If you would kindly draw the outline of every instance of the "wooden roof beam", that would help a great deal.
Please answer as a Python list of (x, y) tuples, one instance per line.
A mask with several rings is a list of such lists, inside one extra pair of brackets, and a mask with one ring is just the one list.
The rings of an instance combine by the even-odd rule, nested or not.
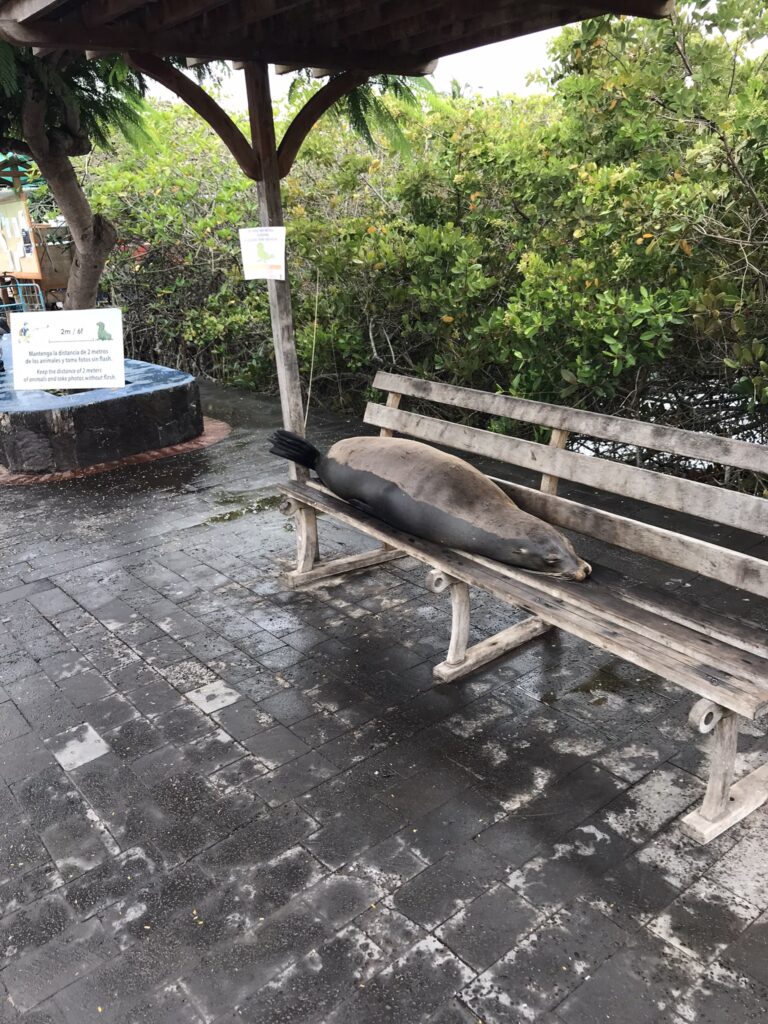
[[(210, 33), (203, 36), (177, 31), (155, 34), (151, 39), (152, 52), (160, 56), (186, 56), (217, 60), (259, 61), (266, 63), (296, 64), (302, 67), (319, 66), (350, 68), (372, 74), (384, 73), (414, 75), (431, 73), (430, 59), (376, 52), (297, 45), (286, 39), (275, 40), (268, 45), (255, 46), (243, 33), (236, 37), (222, 37)], [(69, 22), (38, 22), (22, 24), (0, 20), (0, 38), (14, 45), (79, 50), (104, 50), (110, 52), (142, 51), (149, 41), (144, 30), (126, 25), (86, 26)]]
[(157, 56), (138, 52), (128, 52), (126, 57), (130, 64), (143, 74), (154, 79), (175, 94), (186, 103), (208, 123), (219, 136), (230, 151), (247, 177), (258, 180), (261, 170), (260, 160), (249, 142), (231, 118), (205, 90), (180, 70)]
[[(80, 5), (77, 12), (80, 20), (86, 25), (93, 26), (106, 25), (139, 9), (144, 5), (144, 0), (88, 0), (88, 2)], [(0, 9), (0, 17), (4, 11)]]
[(293, 11), (308, 4), (311, 0), (259, 0), (246, 4), (240, 3), (233, 7), (224, 0), (159, 0), (150, 14), (148, 25), (155, 32), (187, 24), (194, 19), (216, 11), (216, 27), (219, 32), (226, 33), (228, 29), (242, 31), (244, 26), (255, 25), (287, 11)]
[(0, 9), (0, 17), (14, 21), (25, 22), (44, 17), (54, 12), (66, 0), (7, 0)]

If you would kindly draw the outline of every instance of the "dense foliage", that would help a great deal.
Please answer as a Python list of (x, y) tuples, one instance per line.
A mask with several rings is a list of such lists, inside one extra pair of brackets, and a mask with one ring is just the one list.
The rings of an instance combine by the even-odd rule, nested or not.
[[(713, 15), (702, 2), (661, 23), (604, 17), (564, 31), (553, 45), (549, 95), (526, 98), (435, 97), (395, 111), (411, 152), (405, 157), (388, 143), (371, 152), (340, 121), (325, 120), (313, 131), (284, 189), (298, 341), (305, 378), (314, 354), (313, 396), (351, 405), (360, 402), (375, 368), (382, 367), (545, 399), (626, 411), (688, 426), (764, 437), (768, 389), (766, 278), (768, 274), (768, 95), (763, 52), (768, 29), (761, 5), (723, 0)], [(262, 389), (275, 386), (264, 286), (241, 281), (237, 228), (258, 222), (256, 193), (205, 126), (181, 108), (155, 107), (147, 122), (154, 146), (89, 165), (87, 186), (95, 204), (121, 227), (121, 244), (105, 281), (111, 300), (126, 308), (132, 352)]]

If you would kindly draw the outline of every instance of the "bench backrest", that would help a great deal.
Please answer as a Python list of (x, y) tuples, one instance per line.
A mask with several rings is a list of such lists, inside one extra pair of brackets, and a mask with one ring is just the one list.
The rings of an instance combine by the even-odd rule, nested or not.
[[(540, 490), (507, 481), (499, 481), (520, 507), (556, 525), (709, 577), (762, 596), (768, 595), (768, 561), (693, 537), (557, 496), (557, 482), (561, 479), (764, 536), (768, 534), (768, 499), (564, 449), (570, 434), (644, 448), (738, 468), (768, 477), (768, 446), (654, 424), (392, 374), (379, 371), (373, 386), (388, 393), (386, 404), (368, 403), (364, 422), (380, 428), (383, 435), (399, 434), (542, 473)], [(542, 444), (405, 410), (400, 403), (408, 398), (551, 428), (550, 445)]]

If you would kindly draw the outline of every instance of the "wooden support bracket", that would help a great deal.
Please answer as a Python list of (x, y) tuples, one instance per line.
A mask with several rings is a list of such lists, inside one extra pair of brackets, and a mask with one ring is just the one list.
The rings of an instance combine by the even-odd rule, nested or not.
[(538, 617), (532, 616), (471, 647), (467, 647), (470, 622), (470, 602), (468, 585), (436, 569), (431, 569), (427, 575), (427, 586), (434, 593), (439, 594), (450, 588), (452, 605), (452, 628), (450, 644), (446, 660), (433, 668), (433, 676), (438, 682), (447, 683), (463, 678), (499, 657), (513, 650), (527, 641), (548, 631), (551, 626)]
[(704, 799), (700, 808), (687, 814), (681, 821), (682, 832), (702, 844), (706, 844), (740, 821), (768, 800), (768, 764), (747, 775), (732, 785), (737, 749), (739, 715), (707, 699), (696, 701), (689, 716), (689, 722), (694, 729), (703, 734), (713, 733), (710, 774)]
[(405, 557), (404, 553), (383, 544), (370, 551), (323, 561), (319, 560), (319, 546), (317, 532), (317, 518), (314, 510), (287, 497), (279, 506), (280, 513), (296, 518), (297, 530), (297, 568), (283, 575), (284, 582), (293, 589), (318, 581)]

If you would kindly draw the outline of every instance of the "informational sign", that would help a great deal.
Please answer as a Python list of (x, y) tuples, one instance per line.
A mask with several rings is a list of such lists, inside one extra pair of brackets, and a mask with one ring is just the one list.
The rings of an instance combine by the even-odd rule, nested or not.
[(259, 279), (285, 280), (285, 259), (286, 235), (284, 227), (256, 227), (254, 228), (241, 228), (239, 232), (243, 263), (244, 276), (246, 280)]
[(0, 273), (13, 275), (20, 278), (38, 280), (42, 277), (26, 200), (12, 189), (1, 189), (0, 194)]
[(83, 390), (95, 388), (119, 388), (125, 386), (122, 317), (120, 308), (48, 312), (11, 312), (10, 319), (12, 342), (13, 382), (15, 390)]

